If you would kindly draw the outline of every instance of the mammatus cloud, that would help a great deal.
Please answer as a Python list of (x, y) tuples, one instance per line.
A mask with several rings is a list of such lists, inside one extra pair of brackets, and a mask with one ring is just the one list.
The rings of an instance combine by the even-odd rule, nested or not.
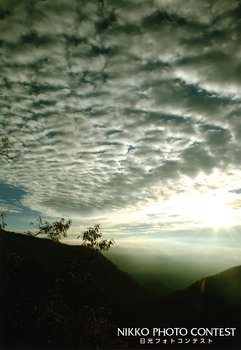
[(26, 193), (21, 200), (23, 205), (46, 215), (84, 217), (103, 215), (114, 218), (118, 213), (137, 212), (178, 195), (194, 190), (201, 193), (225, 188), (227, 192), (231, 189), (240, 186), (239, 178), (241, 135), (240, 111), (241, 73), (240, 56), (240, 6), (238, 1), (190, 1), (180, 8), (180, 1), (125, 1), (124, 5), (115, 1), (22, 1), (2, 1), (0, 7), (0, 44), (1, 56), (0, 71), (1, 111), (0, 128), (2, 135), (8, 135), (12, 146), (11, 160), (3, 160), (1, 171), (1, 181), (24, 189)]

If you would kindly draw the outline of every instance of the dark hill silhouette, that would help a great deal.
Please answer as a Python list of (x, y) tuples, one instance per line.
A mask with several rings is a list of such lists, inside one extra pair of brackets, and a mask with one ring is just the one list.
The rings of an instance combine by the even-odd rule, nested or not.
[(240, 334), (241, 328), (241, 266), (237, 266), (229, 269), (216, 275), (204, 278), (196, 282), (184, 290), (174, 292), (160, 299), (156, 304), (156, 314), (155, 319), (158, 319), (158, 315), (161, 311), (166, 326), (173, 326), (173, 319), (179, 326), (190, 327), (232, 327), (237, 328), (236, 336), (232, 338), (227, 338), (221, 337), (215, 340), (215, 344), (208, 346), (210, 347), (225, 348), (229, 349), (234, 348), (240, 348), (241, 342)]
[[(0, 272), (1, 294), (0, 310), (1, 320), (1, 348), (44, 349), (53, 348), (58, 349), (62, 348), (75, 349), (95, 348), (104, 349), (127, 348), (140, 346), (138, 338), (117, 337), (117, 327), (187, 327), (237, 327), (240, 336), (241, 279), (241, 266), (233, 268), (216, 275), (202, 279), (184, 290), (175, 292), (159, 299), (154, 299), (150, 296), (127, 274), (121, 271), (100, 253), (84, 246), (74, 246), (57, 243), (47, 240), (0, 230), (1, 267)], [(240, 337), (225, 339), (221, 337), (214, 342), (201, 348), (225, 348), (229, 349), (240, 348)], [(148, 348), (163, 348), (151, 344)], [(190, 349), (199, 348), (189, 344)], [(170, 348), (167, 343), (164, 348)], [(184, 347), (179, 344), (178, 349)], [(147, 347), (143, 344), (141, 348)]]
[(1, 301), (1, 339), (3, 347), (13, 347), (30, 348), (41, 347), (45, 348), (80, 347), (122, 347), (126, 345), (123, 340), (116, 337), (117, 327), (128, 327), (127, 323), (134, 324), (136, 315), (140, 316), (141, 309), (137, 312), (139, 304), (147, 305), (149, 299), (147, 293), (125, 273), (121, 271), (98, 251), (82, 246), (72, 246), (32, 237), (21, 234), (12, 233), (0, 230), (1, 258), (1, 284), (2, 288)]

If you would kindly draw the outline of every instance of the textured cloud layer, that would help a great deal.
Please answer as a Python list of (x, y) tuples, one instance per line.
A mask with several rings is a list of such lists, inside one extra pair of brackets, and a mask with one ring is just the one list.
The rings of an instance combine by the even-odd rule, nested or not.
[(1, 135), (9, 135), (12, 148), (11, 158), (1, 169), (1, 181), (24, 189), (27, 193), (22, 200), (23, 205), (48, 215), (83, 216), (117, 213), (134, 210), (194, 189), (201, 192), (223, 187), (240, 188), (239, 178), (241, 137), (240, 104), (241, 82), (241, 9), (239, 1), (206, 0), (186, 1), (183, 7), (178, 0), (128, 1), (82, 1), (72, 0), (16, 1), (0, 1), (0, 47)]

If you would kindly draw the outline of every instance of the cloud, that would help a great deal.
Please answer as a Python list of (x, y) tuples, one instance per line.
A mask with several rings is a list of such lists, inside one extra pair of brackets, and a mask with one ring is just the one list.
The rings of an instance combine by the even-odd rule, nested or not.
[(234, 189), (229, 191), (229, 192), (237, 194), (240, 194), (241, 193), (241, 189), (240, 188), (238, 189)]
[(239, 175), (237, 170), (241, 161), (239, 151), (241, 130), (240, 115), (240, 21), (238, 17), (239, 9), (237, 1), (191, 1), (181, 9), (178, 1), (155, 1), (151, 2), (130, 0), (122, 4), (112, 1), (37, 1), (33, 3), (26, 0), (21, 2), (2, 2), (0, 9), (1, 71), (0, 85), (1, 97), (1, 135), (9, 134), (12, 150), (10, 161), (3, 160), (4, 166), (1, 170), (1, 181), (24, 189), (26, 193), (21, 200), (23, 205), (47, 215), (58, 216), (69, 216), (113, 215), (121, 210), (128, 211), (167, 199), (175, 194), (195, 188), (201, 175), (210, 178), (206, 190), (229, 185), (231, 180)]

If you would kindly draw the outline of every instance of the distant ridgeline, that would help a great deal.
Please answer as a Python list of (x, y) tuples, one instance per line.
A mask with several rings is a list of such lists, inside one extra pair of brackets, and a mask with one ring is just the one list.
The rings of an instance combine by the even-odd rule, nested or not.
[[(117, 336), (117, 329), (137, 327), (145, 327), (149, 329), (153, 327), (240, 327), (241, 285), (241, 266), (230, 269), (218, 275), (202, 279), (183, 291), (176, 292), (159, 299), (154, 299), (125, 273), (121, 271), (98, 251), (85, 246), (71, 246), (44, 239), (40, 239), (20, 234), (12, 233), (0, 229), (1, 269), (0, 273), (1, 293), (1, 348), (69, 348), (104, 348), (140, 348), (139, 337), (129, 337)], [(235, 337), (219, 337), (207, 348), (239, 348), (240, 342), (240, 329)], [(153, 343), (149, 348), (156, 348)], [(193, 344), (188, 347), (194, 349)]]

